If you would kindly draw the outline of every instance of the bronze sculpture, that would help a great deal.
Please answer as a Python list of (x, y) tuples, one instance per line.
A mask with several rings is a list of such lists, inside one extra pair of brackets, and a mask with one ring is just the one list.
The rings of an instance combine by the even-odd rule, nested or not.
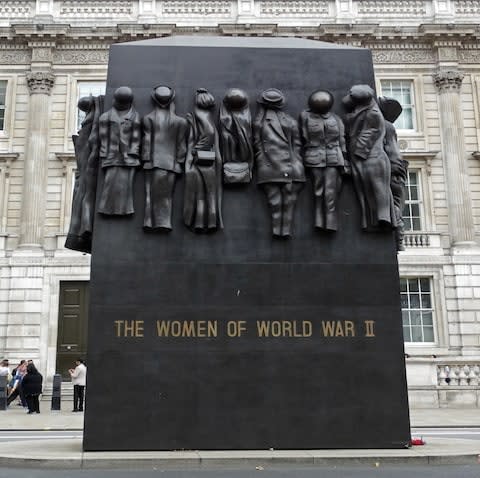
[(318, 90), (311, 94), (308, 101), (309, 109), (302, 112), (300, 116), (300, 127), (304, 148), (304, 166), (309, 170), (312, 177), (315, 199), (315, 228), (332, 231), (337, 231), (337, 201), (342, 183), (342, 176), (346, 168), (346, 154), (345, 131), (344, 125), (341, 119), (331, 111), (334, 101), (333, 95), (329, 91)]
[(378, 97), (378, 103), (385, 120), (386, 131), (384, 143), (384, 149), (390, 161), (391, 169), (391, 175), (390, 186), (393, 197), (397, 227), (395, 231), (397, 250), (400, 251), (405, 250), (404, 243), (404, 230), (403, 211), (405, 204), (405, 191), (408, 172), (408, 161), (403, 159), (399, 148), (395, 126), (393, 124), (400, 115), (402, 111), (402, 107), (398, 101), (392, 98), (382, 97)]
[(361, 209), (361, 220), (362, 228), (373, 231), (385, 227), (396, 227), (396, 222), (392, 194), (390, 188), (390, 163), (384, 150), (385, 124), (384, 118), (376, 101), (373, 89), (367, 85), (354, 85), (344, 100), (344, 105), (352, 111), (347, 115), (348, 131), (348, 141), (352, 175), (354, 185)]
[(71, 221), (65, 244), (66, 248), (83, 252), (90, 253), (91, 247), (94, 222), (95, 207), (99, 154), (99, 118), (103, 111), (103, 95), (96, 97), (81, 97), (78, 103), (78, 108), (86, 113), (78, 135), (72, 135), (74, 145), (77, 168), (75, 174), (75, 179), (72, 203)]
[(220, 108), (219, 120), (220, 128), (220, 141), (222, 157), (224, 162), (223, 167), (223, 173), (224, 183), (228, 184), (233, 183), (249, 183), (251, 179), (251, 173), (253, 162), (252, 129), (251, 118), (248, 95), (243, 91), (237, 88), (231, 88), (226, 93)]
[(305, 172), (301, 157), (301, 141), (297, 121), (282, 110), (285, 104), (285, 97), (282, 92), (273, 88), (264, 91), (258, 99), (259, 109), (254, 122), (254, 145), (257, 182), (264, 189), (271, 212), (273, 235), (279, 237), (290, 237), (292, 233), (293, 214), (297, 198), (305, 180)]
[(222, 159), (219, 147), (219, 138), (213, 115), (215, 103), (214, 97), (204, 88), (199, 88), (196, 93), (194, 111), (186, 116), (189, 126), (187, 153), (185, 163), (184, 223), (190, 228), (196, 231), (212, 231), (223, 227), (223, 223), (221, 207), (222, 199)]
[(156, 86), (152, 93), (152, 98), (155, 104), (154, 110), (142, 119), (142, 159), (145, 172), (145, 205), (144, 228), (151, 229), (171, 230), (172, 200), (176, 176), (182, 172), (182, 166), (185, 162), (186, 150), (186, 137), (188, 125), (186, 120), (176, 115), (174, 109), (175, 91), (166, 86)]
[(98, 209), (100, 213), (107, 215), (128, 215), (134, 213), (133, 198), (133, 183), (135, 172), (140, 164), (141, 123), (139, 115), (133, 106), (133, 91), (126, 86), (116, 89), (113, 96), (113, 108), (101, 115), (99, 128), (100, 142), (100, 164), (104, 172), (104, 182)]

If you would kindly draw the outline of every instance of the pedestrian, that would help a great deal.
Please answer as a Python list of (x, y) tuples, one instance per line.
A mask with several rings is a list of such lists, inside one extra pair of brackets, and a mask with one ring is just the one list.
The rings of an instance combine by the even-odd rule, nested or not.
[(9, 363), (7, 359), (3, 359), (0, 363), (0, 376), (2, 376), (6, 377), (6, 381), (5, 390), (8, 396), (9, 389), (8, 385), (11, 378), (9, 368)]
[(22, 383), (24, 377), (26, 373), (27, 365), (26, 361), (22, 360), (18, 366), (12, 372), (13, 377), (11, 383), (11, 388), (8, 397), (7, 401), (7, 405), (9, 405), (16, 399), (14, 398), (20, 397), (21, 405), (25, 408), (27, 408), (26, 400), (23, 392)]
[(24, 394), (27, 402), (28, 410), (27, 414), (40, 413), (39, 402), (39, 396), (42, 392), (42, 386), (43, 378), (36, 368), (33, 364), (27, 364), (27, 372), (22, 381), (22, 385)]
[(7, 359), (3, 359), (0, 363), (0, 376), (7, 376), (8, 378), (9, 372), (9, 362)]
[(86, 367), (82, 359), (78, 358), (75, 363), (76, 365), (75, 369), (69, 369), (69, 373), (72, 379), (73, 386), (74, 390), (74, 407), (72, 412), (83, 412), (84, 398), (84, 393), (86, 382)]

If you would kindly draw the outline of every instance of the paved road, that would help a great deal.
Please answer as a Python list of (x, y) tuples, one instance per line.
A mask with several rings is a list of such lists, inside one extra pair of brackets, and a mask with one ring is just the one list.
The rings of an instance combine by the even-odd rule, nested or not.
[(466, 466), (402, 466), (382, 466), (378, 467), (366, 466), (337, 467), (329, 466), (308, 467), (288, 466), (266, 468), (259, 470), (254, 468), (234, 469), (227, 470), (216, 468), (197, 470), (169, 470), (153, 469), (131, 470), (25, 470), (0, 468), (0, 478), (115, 478), (226, 478), (376, 478), (404, 478), (408, 477), (421, 478), (478, 478), (480, 474), (480, 465)]
[[(42, 431), (38, 430), (32, 431), (23, 431), (0, 431), (0, 442), (19, 442), (27, 440), (58, 439), (70, 439), (82, 437), (82, 431)], [(427, 442), (429, 437), (456, 438), (480, 440), (480, 428), (469, 427), (467, 428), (412, 428), (412, 437), (423, 437)]]

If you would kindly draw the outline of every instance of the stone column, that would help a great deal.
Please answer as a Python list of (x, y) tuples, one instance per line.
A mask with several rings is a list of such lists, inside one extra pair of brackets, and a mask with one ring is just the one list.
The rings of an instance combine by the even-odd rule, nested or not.
[(50, 95), (54, 82), (54, 75), (49, 71), (36, 71), (27, 73), (26, 77), (30, 95), (26, 149), (25, 150), (22, 206), (19, 247), (26, 249), (37, 249), (42, 247), (43, 243), (48, 166), (49, 116), (49, 105)]
[(458, 248), (476, 246), (468, 170), (464, 141), (463, 119), (461, 109), (460, 90), (464, 74), (455, 68), (450, 69), (440, 69), (432, 76), (439, 93), (439, 106), (442, 143), (442, 154), (444, 163), (446, 182), (448, 205), (449, 223), (452, 246)]

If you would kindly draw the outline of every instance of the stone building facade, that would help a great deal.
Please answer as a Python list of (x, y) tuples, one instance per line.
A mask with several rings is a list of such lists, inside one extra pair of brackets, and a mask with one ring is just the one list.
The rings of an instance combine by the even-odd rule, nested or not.
[(60, 337), (60, 315), (65, 323), (75, 320), (89, 280), (89, 257), (63, 248), (69, 220), (75, 164), (71, 135), (76, 132), (79, 121), (76, 105), (79, 95), (101, 92), (105, 86), (109, 44), (172, 35), (283, 36), (306, 38), (371, 48), (374, 59), (378, 92), (399, 98), (405, 110), (397, 125), (401, 149), (410, 163), (406, 250), (399, 255), (407, 369), (410, 400), (413, 407), (480, 407), (480, 0), (197, 0), (1, 0), (0, 5), (0, 355), (12, 360), (31, 357), (50, 380), (59, 367), (59, 347), (76, 354), (76, 338)]

